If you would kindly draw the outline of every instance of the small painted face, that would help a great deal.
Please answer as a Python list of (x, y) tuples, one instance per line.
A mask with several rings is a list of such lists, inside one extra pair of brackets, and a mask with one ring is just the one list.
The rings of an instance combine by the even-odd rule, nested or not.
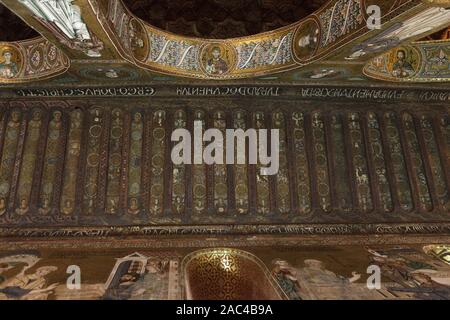
[(14, 111), (11, 116), (13, 121), (16, 122), (18, 122), (20, 119), (20, 115), (18, 111)]
[(154, 273), (158, 272), (159, 268), (159, 261), (155, 260), (149, 260), (147, 263), (146, 268), (150, 273)]
[(81, 118), (81, 112), (77, 110), (73, 112), (72, 115), (75, 120), (80, 120)]
[(117, 118), (119, 118), (121, 115), (121, 111), (117, 109), (113, 111), (114, 116)]
[(165, 113), (164, 111), (160, 111), (156, 114), (158, 118), (158, 119), (163, 120), (165, 119)]
[(196, 115), (197, 119), (202, 119), (203, 117), (203, 113), (199, 111), (199, 113), (198, 111)]
[(26, 199), (22, 199), (21, 202), (21, 208), (26, 208), (27, 206), (27, 200)]
[(403, 51), (398, 51), (397, 53), (397, 57), (400, 61), (401, 60), (405, 59), (405, 52)]
[(224, 114), (221, 112), (217, 112), (216, 115), (216, 119), (220, 120), (224, 118)]
[(54, 120), (58, 122), (61, 121), (62, 116), (61, 112), (57, 111), (55, 112), (54, 112), (53, 116)]
[(33, 114), (33, 120), (40, 120), (41, 118), (41, 112), (39, 111), (35, 111)]
[(3, 56), (5, 60), (5, 63), (8, 64), (11, 62), (12, 57), (12, 53), (8, 51), (4, 53)]
[(184, 117), (184, 115), (182, 111), (178, 111), (176, 115), (177, 117), (177, 119), (183, 119)]
[(220, 58), (221, 54), (221, 52), (219, 48), (214, 48), (212, 51), (212, 56), (216, 59)]
[(142, 116), (140, 113), (135, 113), (134, 117), (134, 121), (137, 122), (141, 122)]

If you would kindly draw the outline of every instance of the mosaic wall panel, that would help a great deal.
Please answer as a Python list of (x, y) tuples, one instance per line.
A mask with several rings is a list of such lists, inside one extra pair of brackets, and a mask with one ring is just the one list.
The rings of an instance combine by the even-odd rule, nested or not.
[(335, 190), (337, 202), (336, 204), (341, 210), (348, 211), (352, 208), (351, 187), (350, 183), (351, 179), (347, 161), (345, 144), (344, 127), (342, 119), (339, 115), (333, 115), (331, 121), (333, 158), (333, 171), (335, 179), (335, 184), (333, 189)]
[[(223, 214), (226, 212), (229, 206), (228, 189), (228, 177), (227, 172), (228, 172), (226, 164), (214, 164), (212, 168), (213, 172), (213, 205), (215, 213)], [(216, 111), (213, 116), (213, 128), (219, 130), (222, 134), (223, 138), (226, 134), (227, 124), (225, 112), (221, 111)], [(225, 159), (226, 157), (225, 148), (219, 146), (216, 150), (214, 154)]]
[(273, 114), (272, 119), (272, 129), (279, 130), (279, 150), (280, 154), (279, 161), (279, 168), (278, 173), (276, 176), (276, 210), (278, 213), (285, 214), (290, 212), (290, 204), (289, 181), (288, 164), (287, 153), (288, 155), (287, 142), (286, 128), (285, 115), (280, 111), (278, 111)]
[[(268, 214), (270, 210), (270, 194), (269, 177), (260, 173), (263, 167), (258, 159), (258, 163), (256, 166), (256, 210), (258, 214), (263, 215)], [(262, 112), (255, 112), (253, 115), (254, 121), (253, 123), (256, 130), (267, 128), (265, 118), (265, 114)], [(258, 153), (265, 152), (261, 150), (265, 146), (261, 145), (258, 145)]]
[(333, 6), (328, 8), (318, 16), (323, 30), (320, 44), (322, 47), (335, 42), (340, 38), (361, 26), (364, 22), (364, 15), (361, 0), (338, 0)]
[(421, 156), (420, 146), (416, 132), (415, 125), (413, 118), (410, 114), (404, 114), (403, 119), (406, 141), (409, 151), (407, 154), (411, 157), (411, 164), (413, 176), (416, 181), (415, 185), (417, 188), (417, 194), (419, 198), (419, 202), (421, 207), (424, 211), (430, 211), (432, 208), (432, 202), (427, 181), (423, 163)]
[[(445, 108), (434, 111), (403, 106), (394, 112), (387, 106), (375, 106), (376, 112), (355, 111), (349, 106), (344, 108), (336, 107), (330, 116), (321, 111), (318, 106), (306, 106), (288, 101), (282, 109), (263, 104), (253, 108), (237, 102), (236, 109), (182, 106), (168, 107), (153, 106), (146, 111), (113, 104), (107, 107), (102, 104), (71, 106), (41, 102), (39, 109), (34, 104), (0, 110), (0, 225), (13, 225), (65, 225), (121, 225), (270, 223), (274, 222), (289, 223), (374, 223), (415, 221), (419, 218), (430, 222), (450, 220), (448, 184), (448, 114)], [(184, 128), (194, 131), (194, 120), (201, 121), (203, 129), (212, 128), (224, 133), (226, 129), (278, 129), (280, 142), (279, 172), (273, 176), (266, 176), (261, 173), (262, 164), (220, 164), (208, 165), (204, 163), (173, 165), (170, 159), (172, 130)], [(205, 149), (211, 142), (203, 142)]]
[(36, 38), (34, 39), (16, 42), (0, 42), (0, 82), (7, 83), (17, 83), (51, 78), (63, 73), (69, 68), (70, 64), (69, 60), (62, 51), (54, 45), (43, 38)]
[[(247, 214), (249, 209), (249, 198), (248, 175), (248, 166), (244, 164), (236, 164), (234, 167), (235, 194), (236, 211), (240, 214)], [(237, 111), (233, 116), (233, 126), (235, 130), (241, 130), (246, 131), (247, 127), (245, 115), (245, 111)], [(235, 150), (235, 163), (238, 163), (238, 147), (236, 143)]]
[(129, 152), (128, 173), (128, 177), (127, 181), (128, 185), (128, 213), (135, 215), (139, 213), (142, 208), (143, 203), (142, 192), (143, 188), (142, 181), (143, 157), (144, 129), (143, 116), (141, 112), (136, 112), (132, 115), (130, 136), (129, 143), (130, 147)]
[[(6, 212), (12, 183), (12, 173), (13, 173), (15, 164), (17, 163), (16, 158), (17, 151), (20, 135), (22, 130), (21, 123), (22, 114), (17, 110), (13, 110), (9, 116), (5, 111), (2, 116), (2, 154), (0, 168), (1, 184), (0, 182), (1, 210), (3, 216)], [(14, 197), (12, 197), (11, 202), (14, 202)]]
[(48, 126), (47, 141), (45, 153), (43, 173), (41, 181), (39, 204), (39, 210), (41, 214), (45, 215), (49, 213), (55, 205), (55, 194), (58, 184), (57, 178), (61, 175), (60, 171), (64, 156), (63, 152), (64, 150), (65, 140), (63, 128), (63, 124), (62, 111), (57, 110), (52, 113), (50, 122)]
[(321, 209), (325, 212), (331, 212), (331, 191), (329, 177), (329, 160), (327, 154), (327, 148), (325, 132), (325, 125), (321, 114), (317, 112), (312, 115), (312, 123), (314, 151), (314, 160), (316, 183), (317, 198)]
[(367, 116), (369, 150), (374, 173), (373, 177), (376, 181), (375, 185), (378, 190), (374, 193), (378, 198), (379, 205), (383, 210), (385, 212), (391, 212), (394, 208), (390, 185), (388, 179), (388, 174), (386, 161), (379, 121), (376, 114), (370, 111)]
[(31, 119), (29, 120), (26, 133), (20, 173), (18, 187), (17, 195), (19, 203), (19, 206), (16, 210), (16, 214), (23, 215), (27, 213), (29, 209), (30, 199), (33, 182), (33, 177), (36, 166), (36, 163), (38, 155), (38, 146), (41, 136), (42, 118), (42, 114), (40, 110), (34, 110), (31, 115)]
[(438, 205), (448, 209), (449, 207), (449, 195), (447, 182), (445, 178), (444, 166), (443, 165), (445, 160), (441, 159), (435, 133), (434, 128), (433, 120), (426, 116), (422, 116), (421, 120), (420, 120), (423, 137), (425, 141), (426, 149), (426, 155), (425, 155), (428, 159), (432, 174)]
[(372, 78), (397, 82), (446, 82), (450, 80), (450, 45), (447, 39), (442, 41), (432, 41), (415, 43), (409, 46), (405, 46), (394, 49), (370, 61), (364, 68), (364, 73), (368, 76)]
[(84, 195), (83, 212), (86, 214), (93, 214), (96, 208), (98, 192), (98, 182), (101, 152), (102, 143), (104, 135), (104, 128), (105, 122), (104, 115), (104, 111), (98, 108), (94, 108), (89, 111), (90, 124), (88, 131), (88, 142), (86, 164), (85, 174)]
[[(204, 213), (207, 209), (207, 166), (200, 161), (199, 160), (200, 164), (196, 162), (192, 165), (192, 177), (193, 185), (192, 183), (193, 203), (192, 205), (193, 209), (193, 215), (200, 215)], [(194, 128), (194, 130), (199, 130), (201, 133), (206, 127), (205, 112), (202, 110), (195, 110), (194, 115), (195, 122), (202, 125), (198, 128)], [(201, 147), (204, 147), (203, 142)]]
[[(69, 115), (70, 119), (69, 132), (66, 145), (65, 159), (63, 164), (64, 168), (62, 193), (61, 197), (60, 210), (61, 214), (69, 215), (73, 214), (75, 209), (75, 202), (77, 198), (76, 192), (78, 179), (78, 171), (81, 166), (80, 161), (84, 123), (84, 116), (81, 110), (72, 110)], [(84, 186), (87, 186), (87, 181), (84, 181)], [(83, 213), (87, 213), (84, 210)]]
[(308, 154), (305, 129), (305, 121), (304, 114), (299, 112), (295, 112), (292, 114), (293, 128), (293, 146), (297, 188), (298, 206), (301, 215), (310, 214), (312, 208), (311, 201), (311, 191)]
[(403, 148), (397, 120), (397, 117), (392, 111), (384, 114), (387, 143), (389, 151), (391, 169), (393, 174), (394, 186), (399, 204), (401, 208), (406, 211), (410, 211), (413, 207), (411, 190), (406, 165), (405, 156)]
[(289, 33), (276, 36), (260, 41), (244, 42), (236, 46), (236, 50), (238, 54), (238, 60), (237, 69), (257, 69), (266, 66), (278, 66), (291, 63), (293, 59), (292, 54), (292, 47), (293, 32), (289, 32)]
[[(173, 165), (172, 174), (172, 209), (174, 213), (178, 214), (182, 214), (185, 212), (186, 194), (186, 165), (182, 164), (178, 165)], [(174, 126), (174, 130), (179, 129), (187, 129), (187, 122), (186, 113), (181, 110), (175, 112)]]
[(164, 203), (164, 192), (164, 169), (166, 162), (170, 160), (166, 158), (166, 154), (165, 150), (167, 146), (166, 139), (166, 134), (167, 136), (165, 125), (166, 125), (167, 113), (164, 111), (160, 110), (153, 113), (153, 117), (150, 119), (152, 131), (151, 142), (151, 172), (150, 183), (151, 183), (150, 196), (149, 211), (152, 216), (162, 215)]
[(108, 163), (107, 196), (106, 203), (107, 201), (106, 209), (109, 214), (116, 214), (120, 207), (121, 191), (122, 166), (122, 153), (124, 130), (124, 123), (122, 111), (118, 109), (114, 109), (112, 112), (108, 151), (109, 155)]
[(369, 212), (373, 210), (373, 205), (370, 184), (369, 174), (366, 156), (364, 138), (359, 117), (359, 115), (355, 113), (351, 113), (348, 118), (349, 124), (349, 131), (352, 155), (352, 161), (353, 165), (356, 189), (356, 193), (358, 206), (363, 212)]
[[(204, 39), (197, 37), (187, 37), (161, 30), (135, 17), (120, 0), (107, 1), (103, 0), (99, 2), (98, 17), (109, 35), (116, 43), (123, 56), (143, 67), (165, 73), (195, 78), (220, 79), (229, 79), (263, 75), (279, 71), (295, 69), (302, 65), (315, 61), (355, 39), (355, 37), (371, 31), (376, 38), (378, 31), (368, 30), (366, 22), (368, 16), (366, 9), (370, 4), (381, 5), (383, 16), (393, 17), (413, 9), (421, 3), (417, 0), (397, 1), (390, 5), (383, 0), (377, 0), (368, 2), (361, 0), (338, 0), (330, 1), (308, 17), (288, 26), (272, 31), (251, 36), (226, 39)], [(395, 31), (401, 27), (397, 25), (390, 25)], [(409, 32), (409, 24), (401, 31)]]

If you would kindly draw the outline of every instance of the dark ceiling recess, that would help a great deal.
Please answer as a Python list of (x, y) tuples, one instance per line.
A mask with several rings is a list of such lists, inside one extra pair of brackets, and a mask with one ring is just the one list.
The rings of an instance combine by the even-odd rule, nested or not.
[(449, 40), (450, 38), (450, 27), (448, 27), (446, 28), (428, 36), (420, 40), (423, 40), (421, 41), (436, 40)]
[(208, 38), (215, 38), (219, 39), (246, 36), (276, 29), (298, 21), (320, 8), (327, 0), (144, 0), (123, 0), (130, 10), (138, 17), (159, 28), (181, 35)]
[(13, 41), (24, 40), (32, 38), (39, 36), (37, 32), (30, 27), (17, 16), (7, 8), (4, 5), (0, 4), (0, 41)]

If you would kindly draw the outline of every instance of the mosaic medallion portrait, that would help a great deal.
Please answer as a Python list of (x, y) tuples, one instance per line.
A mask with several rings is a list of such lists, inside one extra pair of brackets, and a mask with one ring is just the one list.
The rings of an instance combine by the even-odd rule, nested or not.
[(2, 46), (0, 44), (0, 79), (13, 79), (17, 77), (22, 68), (23, 60), (20, 51), (16, 48), (10, 45), (6, 45)]
[(299, 26), (294, 36), (293, 41), (293, 48), (295, 55), (298, 60), (303, 61), (307, 60), (313, 56), (317, 49), (319, 44), (320, 34), (320, 28), (317, 22), (313, 19), (309, 19)]
[(400, 47), (374, 59), (367, 65), (364, 71), (367, 75), (378, 79), (398, 81), (411, 79), (418, 73), (421, 68), (421, 55), (416, 48), (409, 46)]
[(134, 58), (141, 61), (146, 61), (149, 51), (149, 38), (143, 25), (136, 19), (132, 19), (129, 24), (129, 29), (128, 29), (130, 45)]
[(419, 66), (420, 58), (418, 53), (414, 49), (410, 48), (401, 48), (392, 52), (388, 59), (388, 67), (391, 73), (391, 75), (397, 78), (405, 78), (413, 76), (416, 73)]
[(230, 72), (234, 67), (236, 59), (236, 55), (233, 49), (229, 46), (224, 43), (210, 43), (203, 47), (201, 54), (201, 65), (205, 73), (210, 76), (216, 77), (220, 77)]

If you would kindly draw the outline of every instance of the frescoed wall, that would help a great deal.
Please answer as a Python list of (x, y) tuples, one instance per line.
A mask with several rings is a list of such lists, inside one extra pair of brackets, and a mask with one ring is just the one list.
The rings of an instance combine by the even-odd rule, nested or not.
[[(394, 246), (374, 247), (352, 246), (329, 247), (247, 248), (243, 250), (220, 248), (199, 250), (192, 248), (179, 248), (172, 250), (155, 251), (144, 249), (133, 252), (122, 249), (96, 251), (92, 250), (62, 249), (0, 252), (0, 300), (64, 300), (69, 299), (100, 300), (142, 300), (203, 299), (250, 299), (255, 298), (304, 300), (321, 299), (366, 300), (397, 299), (450, 299), (450, 265), (427, 253), (429, 248), (438, 246), (411, 246)], [(80, 289), (67, 288), (67, 280), (73, 272), (67, 272), (69, 266), (79, 266), (81, 281)], [(378, 288), (369, 289), (367, 285), (369, 277), (374, 273), (366, 271), (370, 267), (381, 271), (381, 282)], [(214, 275), (228, 274), (222, 281), (213, 281)]]

